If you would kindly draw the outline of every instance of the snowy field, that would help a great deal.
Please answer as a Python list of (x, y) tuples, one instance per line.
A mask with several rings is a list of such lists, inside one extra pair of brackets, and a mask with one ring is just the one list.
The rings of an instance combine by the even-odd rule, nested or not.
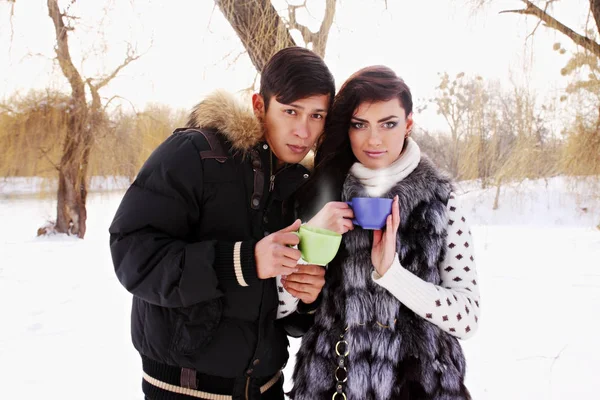
[[(471, 216), (482, 297), (482, 315), (480, 328), (476, 336), (463, 343), (468, 363), (467, 383), (475, 400), (600, 399), (600, 231), (596, 227), (600, 222), (600, 201), (587, 186), (560, 178), (525, 183), (502, 191), (499, 210), (491, 211), (496, 189), (480, 190), (474, 183), (461, 185), (461, 199)], [(97, 180), (89, 197), (88, 232), (85, 241), (62, 236), (35, 238), (35, 232), (44, 221), (55, 216), (55, 203), (35, 195), (45, 185), (41, 181), (21, 180), (0, 181), (0, 382), (0, 399), (115, 399), (142, 400), (140, 361), (130, 342), (129, 325), (130, 297), (114, 277), (108, 246), (108, 228), (123, 192), (105, 190), (123, 187), (123, 181)], [(293, 365), (293, 357), (285, 371), (288, 378)], [(292, 341), (291, 352), (298, 348), (299, 341)]]

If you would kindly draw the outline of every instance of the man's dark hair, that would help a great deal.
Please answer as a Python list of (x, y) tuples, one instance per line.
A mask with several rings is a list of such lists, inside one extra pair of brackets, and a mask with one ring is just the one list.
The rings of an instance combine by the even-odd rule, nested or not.
[(266, 112), (272, 97), (282, 104), (290, 104), (297, 100), (317, 95), (329, 95), (329, 106), (331, 106), (335, 93), (335, 85), (333, 76), (321, 57), (309, 49), (298, 47), (288, 47), (274, 54), (262, 70), (260, 92), (264, 100)]

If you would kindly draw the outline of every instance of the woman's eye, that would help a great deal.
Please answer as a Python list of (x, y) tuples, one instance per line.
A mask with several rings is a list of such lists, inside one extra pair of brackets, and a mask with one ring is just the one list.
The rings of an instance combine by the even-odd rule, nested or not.
[(362, 129), (366, 126), (362, 123), (358, 122), (353, 122), (355, 123), (351, 123), (352, 128), (357, 129)]
[(387, 129), (391, 129), (397, 126), (397, 122), (387, 122), (383, 124), (383, 127)]

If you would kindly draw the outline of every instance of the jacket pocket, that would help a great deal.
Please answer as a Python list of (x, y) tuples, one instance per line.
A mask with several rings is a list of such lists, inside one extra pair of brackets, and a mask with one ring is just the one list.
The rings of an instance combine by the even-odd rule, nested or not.
[(176, 309), (177, 316), (175, 327), (175, 331), (172, 343), (172, 347), (175, 352), (186, 355), (191, 355), (207, 345), (208, 345), (221, 320), (222, 312), (222, 299), (215, 299), (188, 307)]

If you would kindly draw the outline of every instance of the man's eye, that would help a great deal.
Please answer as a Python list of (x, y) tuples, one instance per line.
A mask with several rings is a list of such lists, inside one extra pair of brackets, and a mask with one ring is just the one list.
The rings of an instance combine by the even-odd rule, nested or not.
[(296, 115), (296, 111), (292, 109), (288, 109), (284, 110), (285, 112), (286, 113), (290, 115)]
[(313, 114), (313, 118), (318, 119), (319, 119), (319, 120), (324, 118), (323, 115), (319, 114)]

